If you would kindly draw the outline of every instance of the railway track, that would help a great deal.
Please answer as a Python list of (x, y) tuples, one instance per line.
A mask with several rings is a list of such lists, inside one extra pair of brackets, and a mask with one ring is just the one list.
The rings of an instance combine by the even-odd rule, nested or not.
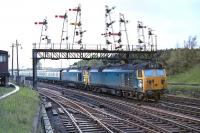
[(146, 105), (160, 109), (174, 112), (186, 115), (187, 116), (188, 116), (200, 119), (200, 108), (193, 106), (181, 104), (180, 103), (178, 104), (174, 102), (160, 101), (159, 102), (155, 104), (156, 103), (150, 103), (146, 104)]
[[(70, 119), (73, 123), (77, 125), (73, 128), (71, 123), (70, 128), (75, 129), (72, 131), (85, 132), (112, 132), (110, 133), (117, 132), (142, 132), (140, 133), (147, 132), (151, 132), (151, 133), (156, 132), (143, 126), (141, 126), (135, 123), (130, 122), (126, 120), (107, 113), (99, 109), (95, 109), (89, 106), (79, 102), (71, 100), (67, 98), (63, 97), (59, 95), (53, 91), (45, 89), (39, 89), (40, 94), (44, 95), (54, 101), (62, 105), (65, 110), (69, 109), (71, 112), (78, 112), (78, 117), (76, 114), (73, 114), (73, 120), (71, 117)], [(67, 115), (69, 113), (68, 111)], [(70, 115), (67, 116), (70, 117)]]
[(79, 133), (86, 132), (112, 132), (107, 127), (85, 110), (80, 107), (75, 103), (73, 101), (69, 101), (69, 99), (62, 98), (58, 93), (54, 93), (54, 91), (45, 90), (40, 88), (39, 93), (42, 95), (48, 98), (62, 108), (65, 113), (65, 115), (61, 115), (60, 117), (63, 123), (63, 124), (66, 128), (66, 132), (81, 132)]
[(164, 95), (166, 96), (161, 99), (164, 101), (173, 103), (186, 105), (191, 106), (192, 106), (200, 108), (200, 99), (194, 98), (188, 98), (182, 97), (171, 95)]
[(200, 123), (198, 119), (194, 119), (183, 115), (180, 115), (173, 113), (161, 110), (157, 110), (154, 108), (143, 105), (139, 106), (134, 104), (132, 104), (118, 100), (96, 96), (86, 93), (82, 92), (78, 92), (74, 90), (65, 90), (67, 95), (66, 96), (80, 102), (80, 100), (94, 105), (103, 106), (107, 112), (111, 113), (121, 118), (126, 119), (130, 122), (137, 123), (146, 127), (149, 129), (159, 132), (200, 132), (200, 129), (197, 127), (200, 127)]
[[(114, 114), (119, 116), (122, 117), (126, 117), (126, 119), (133, 119), (134, 117), (135, 121), (134, 122), (140, 123), (146, 122), (150, 125), (152, 125), (153, 126), (149, 128), (154, 128), (154, 130), (159, 130), (165, 132), (167, 131), (165, 130), (172, 132), (200, 132), (200, 128), (199, 130), (200, 125), (200, 121), (196, 119), (190, 118), (186, 116), (176, 114), (161, 110), (157, 110), (156, 108), (151, 108), (147, 106), (144, 106), (140, 105), (140, 106), (132, 104), (127, 103), (117, 100), (116, 101), (112, 99), (108, 100), (108, 98), (104, 99), (105, 98), (94, 96), (96, 97), (90, 100), (93, 101), (95, 100), (93, 99), (98, 99), (97, 103), (98, 101), (101, 107), (103, 103), (103, 106)], [(86, 93), (87, 97), (93, 97), (93, 95), (87, 94)], [(83, 100), (83, 92), (81, 95)], [(113, 105), (115, 106), (110, 106)]]

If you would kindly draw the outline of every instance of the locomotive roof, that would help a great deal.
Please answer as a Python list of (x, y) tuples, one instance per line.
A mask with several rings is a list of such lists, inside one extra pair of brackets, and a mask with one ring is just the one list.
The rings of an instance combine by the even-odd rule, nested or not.
[(75, 67), (70, 67), (62, 70), (65, 72), (70, 72), (68, 71), (73, 72), (81, 72), (83, 70), (81, 68)]
[(146, 63), (134, 64), (128, 64), (116, 65), (108, 66), (104, 66), (93, 68), (92, 67), (90, 71), (94, 72), (99, 71), (106, 71), (117, 70), (124, 71), (129, 70), (144, 69), (162, 69), (162, 65), (159, 63), (145, 62)]
[(8, 51), (0, 50), (0, 54), (4, 53), (2, 54), (8, 54)]
[(162, 69), (163, 67), (161, 63), (148, 62), (144, 62), (146, 63), (143, 63), (135, 65), (135, 68), (138, 69)]
[(161, 69), (163, 68), (161, 64), (160, 63), (146, 62), (145, 63), (133, 64), (128, 64), (112, 65), (104, 66), (94, 67), (90, 67), (86, 66), (81, 68), (82, 67), (71, 67), (64, 69), (63, 70), (63, 71), (70, 72), (81, 72), (83, 70), (90, 70), (92, 72), (110, 71), (116, 70), (121, 71), (137, 70), (138, 69)]

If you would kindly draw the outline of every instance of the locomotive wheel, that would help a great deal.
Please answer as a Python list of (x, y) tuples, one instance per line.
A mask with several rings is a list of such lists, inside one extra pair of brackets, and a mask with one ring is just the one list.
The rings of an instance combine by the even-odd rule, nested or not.
[(63, 88), (61, 91), (63, 96), (65, 93)]
[(160, 93), (158, 91), (155, 95), (155, 101), (161, 100), (160, 99)]
[(121, 97), (123, 96), (123, 94), (121, 90), (119, 92), (118, 90), (116, 94)]
[(84, 88), (84, 90), (89, 90), (89, 86), (87, 85), (85, 85)]
[(158, 100), (160, 100), (161, 99), (160, 94), (159, 92), (157, 95), (158, 96)]
[(137, 93), (137, 99), (141, 101), (144, 99), (144, 95), (141, 93)]
[(154, 98), (156, 102), (159, 100), (160, 100), (160, 93), (156, 92), (158, 93), (155, 93)]

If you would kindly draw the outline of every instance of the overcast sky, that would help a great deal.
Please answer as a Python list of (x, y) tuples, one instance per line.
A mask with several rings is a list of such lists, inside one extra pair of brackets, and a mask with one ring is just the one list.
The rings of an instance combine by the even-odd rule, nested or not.
[[(105, 40), (100, 34), (104, 32), (104, 21), (105, 5), (112, 6), (117, 6), (112, 15), (112, 19), (118, 20), (118, 14), (122, 12), (129, 21), (127, 26), (130, 44), (137, 44), (137, 21), (143, 21), (144, 24), (152, 28), (158, 36), (158, 49), (175, 48), (177, 43), (181, 43), (191, 35), (197, 35), (200, 39), (200, 28), (199, 24), (200, 20), (200, 1), (198, 0), (5, 0), (0, 2), (0, 15), (1, 19), (0, 26), (0, 49), (7, 50), (11, 53), (11, 45), (15, 42), (16, 38), (20, 44), (22, 44), (23, 49), (20, 49), (20, 68), (32, 67), (32, 63), (31, 58), (32, 54), (32, 43), (39, 42), (41, 27), (34, 25), (34, 21), (42, 21), (46, 16), (49, 22), (48, 29), (49, 36), (54, 43), (59, 43), (61, 33), (62, 21), (54, 18), (55, 14), (64, 14), (64, 12), (70, 8), (77, 7), (80, 2), (82, 9), (82, 17), (83, 29), (88, 31), (84, 34), (83, 43), (90, 44), (102, 44)], [(66, 61), (62, 63), (65, 66), (73, 63), (73, 61), (70, 62)], [(69, 21), (73, 23), (73, 17), (69, 15)], [(118, 28), (118, 24), (116, 23), (113, 28)], [(45, 66), (51, 66), (48, 61)], [(69, 31), (69, 33), (73, 31)]]

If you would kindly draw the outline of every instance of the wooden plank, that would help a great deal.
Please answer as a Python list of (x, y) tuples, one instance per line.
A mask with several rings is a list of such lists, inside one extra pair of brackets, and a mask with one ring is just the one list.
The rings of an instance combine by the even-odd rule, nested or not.
[(58, 113), (60, 114), (64, 114), (64, 112), (62, 108), (58, 108)]
[(53, 116), (54, 115), (58, 115), (57, 111), (54, 109), (52, 109)]
[(45, 109), (47, 109), (52, 108), (52, 106), (51, 102), (46, 102), (45, 105)]

